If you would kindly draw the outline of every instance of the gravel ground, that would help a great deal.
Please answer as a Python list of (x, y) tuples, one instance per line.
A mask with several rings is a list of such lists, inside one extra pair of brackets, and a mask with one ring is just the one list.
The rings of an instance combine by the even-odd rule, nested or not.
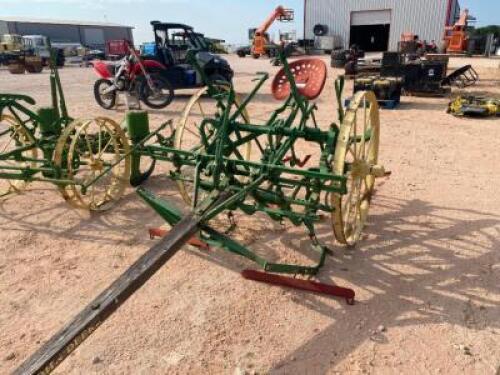
[[(55, 371), (60, 374), (359, 374), (496, 374), (500, 369), (500, 210), (498, 160), (500, 119), (457, 119), (445, 113), (447, 98), (404, 97), (399, 109), (381, 111), (381, 161), (393, 176), (378, 183), (365, 237), (353, 251), (335, 244), (330, 222), (321, 223), (318, 236), (335, 250), (318, 278), (356, 289), (356, 306), (326, 297), (244, 281), (239, 272), (252, 264), (215, 248), (206, 253), (186, 246)], [(129, 190), (119, 206), (106, 213), (91, 214), (69, 208), (53, 185), (33, 184), (28, 191), (0, 204), (0, 373), (9, 373), (155, 243), (148, 238), (147, 229), (163, 222)], [(308, 241), (303, 229), (272, 225), (263, 216), (246, 217), (239, 215), (235, 237), (273, 259), (292, 261), (308, 259)], [(60, 71), (71, 116), (78, 117), (108, 116), (121, 121), (125, 108), (109, 112), (99, 109), (92, 96), (92, 84), (96, 78), (90, 68), (67, 68)], [(0, 91), (32, 95), (40, 106), (50, 103), (48, 74), (16, 76), (0, 70)], [(451, 63), (452, 68), (471, 62), (483, 78), (478, 85), (466, 91), (500, 95), (499, 60), (455, 59)], [(256, 71), (277, 72), (268, 61), (228, 57), (236, 73), (235, 83), (239, 93), (249, 93), (254, 84), (252, 80)], [(340, 71), (329, 68), (329, 81), (318, 102), (318, 119), (324, 128), (337, 118), (332, 83)], [(145, 186), (182, 205), (176, 186), (165, 177), (169, 167), (163, 164)], [(269, 82), (249, 107), (254, 122), (265, 120), (277, 104), (271, 97)], [(150, 112), (153, 124), (178, 118), (192, 91), (185, 91), (165, 110)]]

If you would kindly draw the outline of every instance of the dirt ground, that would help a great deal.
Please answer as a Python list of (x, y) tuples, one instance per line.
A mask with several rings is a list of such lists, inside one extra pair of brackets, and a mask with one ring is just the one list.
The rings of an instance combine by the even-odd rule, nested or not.
[[(381, 161), (393, 176), (378, 182), (364, 238), (353, 251), (335, 244), (331, 225), (327, 220), (319, 227), (320, 239), (334, 250), (318, 278), (353, 288), (357, 294), (357, 303), (350, 307), (342, 300), (245, 281), (239, 272), (253, 264), (215, 248), (206, 253), (186, 246), (57, 369), (56, 374), (462, 374), (499, 374), (500, 368), (500, 178), (498, 156), (500, 133), (500, 119), (457, 119), (445, 113), (448, 99), (404, 97), (399, 109), (381, 111)], [(164, 223), (129, 189), (118, 208), (97, 215), (71, 209), (52, 185), (34, 184), (25, 193), (0, 203), (0, 374), (12, 371), (155, 243), (148, 236), (147, 229)], [(302, 229), (269, 224), (262, 216), (246, 217), (238, 215), (237, 237), (272, 259), (299, 260), (310, 256), (307, 237)], [(96, 78), (90, 68), (67, 68), (60, 71), (71, 116), (78, 117), (105, 115), (121, 121), (125, 111), (103, 111), (94, 101), (91, 87)], [(3, 70), (0, 74), (0, 91), (32, 95), (40, 106), (50, 103), (48, 73), (13, 77)], [(471, 62), (482, 77), (480, 84), (468, 90), (500, 95), (500, 60), (452, 59), (452, 68)], [(277, 72), (266, 60), (241, 59), (231, 56), (237, 90), (244, 94), (250, 92), (256, 71)], [(330, 68), (328, 83), (318, 101), (318, 119), (324, 128), (337, 118), (332, 81), (341, 72)], [(145, 187), (181, 204), (176, 186), (167, 179), (168, 166), (162, 165)], [(255, 122), (264, 121), (278, 104), (271, 98), (269, 81), (249, 108)], [(178, 118), (191, 93), (187, 90), (167, 110), (151, 111), (152, 124)], [(352, 82), (347, 83), (347, 93), (352, 89)]]

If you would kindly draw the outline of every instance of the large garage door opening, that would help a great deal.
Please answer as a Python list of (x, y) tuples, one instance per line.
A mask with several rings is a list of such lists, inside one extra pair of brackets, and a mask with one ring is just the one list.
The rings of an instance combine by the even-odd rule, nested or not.
[(387, 51), (389, 46), (391, 15), (391, 10), (379, 10), (375, 11), (369, 11), (351, 12), (350, 45), (356, 44), (361, 49), (368, 52), (376, 52)]

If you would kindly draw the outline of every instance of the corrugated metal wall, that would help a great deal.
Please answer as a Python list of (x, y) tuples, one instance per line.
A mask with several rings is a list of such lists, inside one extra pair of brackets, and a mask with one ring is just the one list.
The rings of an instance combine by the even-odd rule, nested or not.
[(400, 35), (405, 32), (411, 32), (419, 35), (422, 40), (434, 40), (439, 44), (443, 36), (448, 7), (448, 0), (306, 0), (305, 13), (305, 38), (314, 39), (313, 28), (316, 24), (328, 24), (330, 35), (339, 35), (346, 48), (349, 41), (351, 12), (355, 11), (378, 10), (390, 9), (392, 18), (390, 34), (389, 49), (396, 50)]
[(9, 33), (24, 35), (43, 35), (48, 37), (54, 42), (80, 43), (95, 48), (104, 48), (104, 44), (96, 43), (95, 39), (87, 41), (85, 38), (85, 29), (94, 29), (101, 30), (104, 36), (104, 42), (111, 40), (122, 39), (126, 39), (133, 42), (132, 30), (126, 27), (91, 26), (56, 24), (33, 23), (17, 22), (7, 22)]
[(5, 34), (9, 34), (9, 29), (8, 25), (6, 21), (0, 21), (0, 35)]
[(55, 42), (64, 42), (79, 43), (81, 40), (79, 26), (75, 25), (46, 24), (38, 23), (32, 23), (12, 22), (13, 26), (13, 30), (11, 32), (22, 35), (43, 35), (48, 37)]

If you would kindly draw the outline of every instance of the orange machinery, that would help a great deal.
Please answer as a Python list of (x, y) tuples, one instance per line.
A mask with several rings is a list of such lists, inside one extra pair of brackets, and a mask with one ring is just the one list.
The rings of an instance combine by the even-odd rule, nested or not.
[(286, 9), (282, 6), (278, 6), (266, 20), (255, 32), (252, 45), (251, 52), (254, 57), (260, 57), (266, 53), (266, 33), (273, 23), (277, 20), (281, 22), (286, 22), (293, 21), (294, 17), (294, 11), (290, 9)]
[(445, 27), (445, 34), (444, 38), (446, 51), (448, 53), (464, 53), (467, 51), (468, 43), (468, 35), (467, 30), (469, 19), (469, 10), (465, 9), (461, 14), (459, 19), (453, 26), (449, 26)]

